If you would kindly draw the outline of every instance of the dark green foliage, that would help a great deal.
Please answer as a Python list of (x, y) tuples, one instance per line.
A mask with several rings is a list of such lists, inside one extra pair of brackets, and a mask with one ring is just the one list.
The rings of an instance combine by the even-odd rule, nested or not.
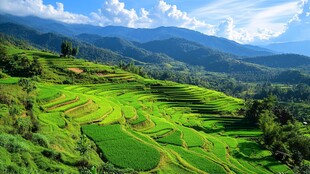
[(284, 85), (282, 88), (279, 86), (275, 86), (270, 83), (266, 83), (264, 84), (258, 84), (255, 88), (256, 93), (253, 97), (257, 99), (262, 99), (267, 97), (270, 95), (276, 95), (277, 97), (280, 101), (291, 102), (301, 102), (310, 103), (310, 86), (306, 84), (301, 83), (294, 85), (286, 87)]
[(38, 133), (33, 133), (32, 136), (31, 141), (36, 144), (43, 147), (48, 148), (49, 146), (49, 141), (45, 135)]
[(131, 62), (127, 64), (122, 61), (121, 61), (119, 65), (120, 68), (126, 71), (134, 73), (145, 77), (146, 75), (146, 74), (143, 69), (143, 67), (135, 66), (135, 64), (132, 60)]
[(310, 75), (308, 74), (306, 74), (300, 71), (294, 70), (288, 70), (290, 71), (285, 71), (281, 73), (277, 76), (276, 75), (275, 79), (272, 81), (281, 83), (298, 84), (303, 83), (309, 85), (310, 85)]
[(153, 52), (160, 53), (164, 53), (178, 61), (184, 62), (188, 64), (193, 65), (203, 66), (207, 71), (236, 73), (239, 72), (263, 72), (263, 70), (256, 66), (249, 64), (243, 62), (238, 60), (238, 61), (234, 59), (236, 56), (228, 54), (208, 48), (194, 42), (189, 41), (184, 39), (174, 38), (161, 41), (152, 41), (147, 43), (139, 44), (140, 47), (144, 48)]
[(38, 57), (33, 57), (33, 59), (31, 61), (26, 55), (22, 54), (16, 54), (12, 56), (3, 55), (2, 59), (0, 61), (0, 67), (2, 66), (4, 72), (11, 75), (12, 76), (27, 77), (31, 77), (37, 75), (41, 75), (43, 70), (43, 68), (39, 61), (38, 62)]
[(294, 169), (295, 174), (309, 174), (310, 172), (310, 165), (304, 164), (305, 165), (298, 166), (297, 165)]
[(278, 55), (274, 55), (262, 57), (255, 57), (251, 58), (243, 59), (242, 60), (253, 63), (267, 66), (277, 68), (296, 68), (304, 66), (310, 66), (310, 57), (305, 56), (301, 55), (293, 54), (280, 54)]
[(46, 149), (42, 151), (41, 154), (48, 158), (59, 161), (61, 160), (61, 156), (60, 153), (55, 151), (55, 150), (50, 149)]
[(109, 163), (104, 163), (103, 165), (98, 167), (97, 170), (98, 173), (111, 174), (135, 174), (138, 172), (136, 172), (132, 169), (122, 169), (116, 168), (113, 164)]
[(257, 123), (260, 117), (260, 114), (265, 110), (273, 110), (277, 102), (277, 100), (275, 96), (269, 96), (269, 97), (262, 100), (263, 101), (256, 100), (252, 101), (248, 101), (246, 110), (245, 117), (254, 123)]
[(82, 135), (81, 134), (80, 139), (77, 143), (77, 145), (76, 150), (79, 151), (80, 155), (81, 156), (82, 156), (85, 161), (85, 158), (87, 154), (88, 151), (90, 150), (91, 146), (86, 135)]
[(72, 42), (70, 42), (66, 40), (62, 42), (61, 45), (61, 51), (60, 51), (63, 57), (66, 57), (72, 55), (70, 56), (75, 56), (77, 55), (79, 51), (79, 47), (78, 46), (76, 47), (72, 47)]
[(79, 51), (79, 47), (76, 47), (72, 48), (72, 54), (71, 52), (72, 56), (76, 56), (77, 55)]
[(21, 137), (12, 135), (10, 134), (0, 134), (0, 146), (1, 146), (7, 149), (7, 151), (11, 152), (12, 153), (19, 153), (29, 151), (29, 147), (23, 142)]
[(29, 93), (37, 89), (36, 83), (30, 79), (22, 78), (18, 81), (18, 85), (22, 87), (22, 91), (23, 90), (28, 93)]
[(300, 165), (304, 159), (309, 160), (310, 158), (310, 138), (303, 135), (300, 131), (300, 123), (296, 122), (292, 119), (292, 115), (288, 111), (281, 107), (276, 105), (276, 101), (274, 97), (270, 97), (260, 101), (255, 100), (245, 114), (247, 114), (247, 118), (255, 120), (258, 119), (259, 126), (263, 133), (263, 143), (265, 147), (271, 150), (276, 158), (292, 165)]
[(276, 122), (275, 121), (275, 116), (271, 112), (267, 110), (263, 110), (261, 114), (260, 112), (259, 119), (259, 125), (264, 134), (263, 136), (265, 145), (269, 146), (273, 144), (275, 142), (279, 141), (279, 135), (280, 127), (278, 123)]
[(61, 52), (64, 57), (68, 57), (66, 56), (71, 55), (72, 51), (72, 43), (67, 41), (63, 41), (65, 42), (62, 42), (61, 47)]

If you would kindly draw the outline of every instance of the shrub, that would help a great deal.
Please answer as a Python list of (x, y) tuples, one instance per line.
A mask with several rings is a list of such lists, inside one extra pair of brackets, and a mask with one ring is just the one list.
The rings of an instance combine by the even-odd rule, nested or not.
[(50, 159), (55, 159), (53, 160), (61, 161), (61, 154), (58, 152), (50, 149), (46, 149), (42, 151), (41, 154)]
[(23, 142), (22, 142), (21, 138), (19, 138), (15, 136), (8, 134), (1, 134), (0, 137), (0, 146), (1, 146), (5, 148), (11, 153), (17, 153), (24, 152), (28, 151), (28, 146)]
[(47, 147), (49, 146), (49, 142), (46, 136), (42, 134), (38, 133), (34, 133), (33, 135), (32, 133), (32, 142), (40, 146), (48, 148)]

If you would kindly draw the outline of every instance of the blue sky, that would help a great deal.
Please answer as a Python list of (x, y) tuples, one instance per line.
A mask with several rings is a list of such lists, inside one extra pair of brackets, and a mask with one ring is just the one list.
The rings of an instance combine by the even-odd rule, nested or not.
[(162, 26), (176, 26), (196, 30), (209, 35), (213, 35), (230, 39), (242, 43), (263, 43), (272, 41), (280, 37), (284, 40), (289, 37), (289, 41), (301, 39), (302, 38), (293, 38), (291, 33), (297, 32), (302, 28), (306, 34), (305, 27), (308, 28), (307, 22), (310, 15), (308, 0), (228, 0), (140, 0), (142, 1), (134, 0), (0, 0), (0, 12), (5, 13), (22, 16), (32, 15), (44, 18), (57, 20), (68, 23), (79, 23), (103, 26), (111, 25), (124, 26), (136, 28), (152, 28)]

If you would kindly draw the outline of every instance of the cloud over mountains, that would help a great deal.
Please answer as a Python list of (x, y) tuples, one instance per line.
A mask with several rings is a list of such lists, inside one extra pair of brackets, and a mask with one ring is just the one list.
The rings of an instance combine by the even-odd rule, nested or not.
[[(174, 26), (187, 28), (199, 31), (209, 35), (214, 35), (227, 38), (242, 43), (248, 43), (252, 42), (272, 39), (284, 33), (294, 23), (298, 23), (298, 19), (300, 20), (300, 15), (305, 11), (304, 15), (309, 16), (309, 9), (303, 8), (308, 5), (308, 0), (302, 0), (288, 1), (284, 3), (276, 3), (269, 6), (262, 7), (256, 2), (251, 1), (223, 0), (214, 1), (189, 13), (181, 10), (175, 5), (167, 3), (165, 0), (158, 0), (152, 8), (146, 9), (142, 7), (139, 9), (127, 8), (125, 3), (118, 0), (103, 0), (103, 5), (98, 9), (86, 15), (79, 14), (66, 11), (63, 3), (58, 2), (54, 5), (48, 4), (44, 4), (43, 0), (0, 0), (0, 12), (5, 13), (22, 16), (31, 15), (68, 23), (89, 24), (102, 26), (113, 25), (137, 28), (152, 28), (162, 26)], [(241, 13), (239, 9), (247, 9)], [(268, 0), (262, 0), (261, 3)]]

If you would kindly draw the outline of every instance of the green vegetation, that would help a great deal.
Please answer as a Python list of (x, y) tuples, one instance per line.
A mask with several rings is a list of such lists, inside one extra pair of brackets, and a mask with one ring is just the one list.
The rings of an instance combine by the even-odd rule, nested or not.
[[(256, 109), (243, 109), (244, 100), (228, 96), (223, 93), (201, 87), (160, 80), (148, 79), (126, 71), (120, 67), (97, 64), (80, 59), (61, 57), (52, 53), (31, 49), (24, 49), (10, 42), (4, 45), (5, 55), (9, 57), (21, 53), (30, 61), (37, 56), (37, 61), (43, 68), (41, 74), (24, 78), (13, 74), (9, 77), (0, 80), (0, 152), (3, 157), (0, 161), (0, 171), (6, 173), (90, 173), (118, 172), (123, 173), (139, 172), (170, 173), (274, 173), (282, 172), (293, 173), (290, 168), (273, 157), (273, 144), (269, 147), (259, 144), (264, 139), (269, 138), (261, 125), (262, 131), (254, 124), (264, 119), (272, 121), (275, 128), (286, 125), (280, 129), (286, 134), (290, 128), (298, 128), (290, 125), (291, 118), (289, 114), (284, 117), (277, 117), (286, 113), (283, 109), (270, 106), (271, 99), (256, 102)], [(289, 141), (286, 147), (294, 147), (305, 148), (302, 143), (308, 145), (305, 138), (297, 136), (298, 141)], [(276, 117), (271, 120), (272, 113), (261, 112), (270, 108)], [(306, 127), (300, 127), (304, 134), (310, 134)], [(248, 113), (248, 119), (243, 119), (242, 112)], [(290, 135), (282, 135), (281, 143)], [(246, 104), (251, 107), (251, 102)]]
[(160, 155), (158, 151), (150, 146), (146, 144), (139, 141), (127, 133), (122, 129), (120, 125), (101, 126), (95, 125), (91, 125), (87, 126), (83, 126), (83, 131), (86, 135), (90, 136), (92, 140), (94, 140), (102, 151), (106, 159), (111, 162), (117, 166), (125, 168), (132, 168), (139, 171), (142, 170), (149, 170), (157, 166), (160, 159)]

